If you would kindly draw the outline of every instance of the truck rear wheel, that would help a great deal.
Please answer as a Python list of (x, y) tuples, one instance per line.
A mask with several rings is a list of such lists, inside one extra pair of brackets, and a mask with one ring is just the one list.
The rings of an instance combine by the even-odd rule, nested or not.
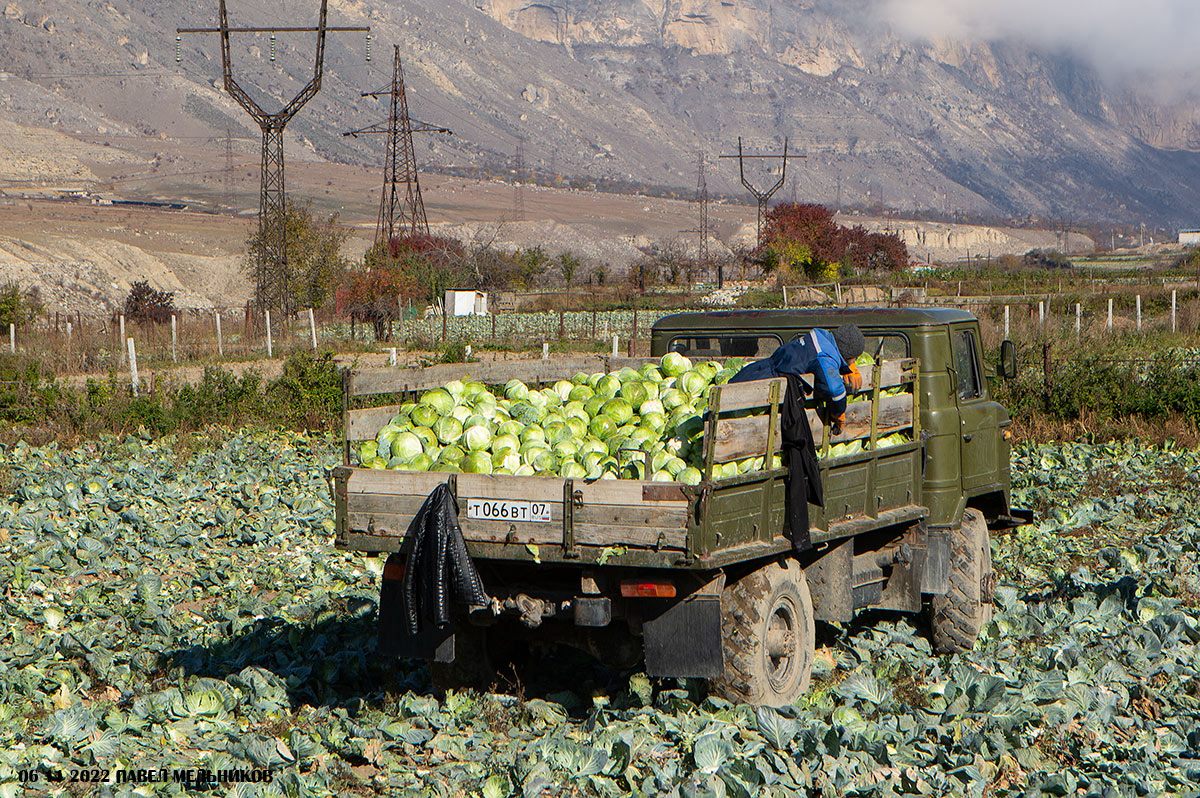
[(995, 577), (992, 567), (990, 537), (985, 518), (979, 510), (969, 508), (964, 512), (961, 525), (951, 532), (949, 590), (945, 595), (933, 597), (931, 602), (932, 616), (932, 635), (935, 648), (941, 653), (960, 653), (973, 649), (981, 631), (991, 619)]
[(758, 705), (782, 706), (793, 702), (808, 689), (813, 664), (815, 631), (812, 600), (802, 567), (794, 561), (768, 564), (725, 589), (721, 598), (724, 676), (714, 684), (715, 691), (728, 699)]

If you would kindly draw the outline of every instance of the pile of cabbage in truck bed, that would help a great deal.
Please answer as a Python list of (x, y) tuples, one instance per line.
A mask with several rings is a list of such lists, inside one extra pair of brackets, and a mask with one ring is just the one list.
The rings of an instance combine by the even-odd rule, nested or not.
[[(657, 365), (650, 363), (638, 369), (627, 367), (612, 373), (579, 374), (539, 390), (514, 379), (495, 394), (481, 383), (457, 380), (423, 394), (416, 402), (405, 403), (374, 440), (361, 443), (358, 453), (361, 466), (400, 470), (552, 476), (580, 479), (641, 479), (698, 485), (703, 476), (703, 420), (712, 387), (726, 384), (743, 365), (742, 359), (694, 363), (677, 353), (668, 353)], [(778, 454), (768, 464), (762, 455), (713, 466), (714, 480), (781, 466)], [(831, 457), (863, 452), (865, 441), (852, 441), (831, 446)], [(876, 445), (885, 448), (911, 440), (901, 433), (881, 438)], [(874, 365), (868, 354), (860, 358), (860, 369)]]

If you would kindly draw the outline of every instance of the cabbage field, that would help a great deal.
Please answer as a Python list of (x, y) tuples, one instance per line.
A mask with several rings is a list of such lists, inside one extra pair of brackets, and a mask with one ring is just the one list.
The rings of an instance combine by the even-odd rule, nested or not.
[[(1168, 446), (1057, 444), (1022, 447), (1012, 462), (1016, 499), (1040, 510), (1038, 524), (998, 536), (993, 554), (1000, 576), (996, 614), (976, 652), (935, 657), (920, 626), (883, 613), (845, 628), (822, 627), (811, 694), (795, 707), (757, 710), (706, 696), (703, 685), (607, 671), (571, 656), (548, 657), (492, 694), (432, 697), (423, 666), (383, 662), (374, 652), (373, 620), (381, 563), (332, 549), (332, 520), (325, 471), (339, 460), (337, 441), (323, 436), (240, 431), (187, 439), (107, 439), (70, 449), (16, 445), (0, 451), (0, 798), (28, 795), (228, 795), (733, 796), (836, 795), (1200, 795), (1200, 526), (1200, 454)], [(270, 781), (195, 783), (128, 778), (160, 769), (270, 774)], [(115, 783), (102, 787), (50, 780), (79, 771), (107, 773)]]

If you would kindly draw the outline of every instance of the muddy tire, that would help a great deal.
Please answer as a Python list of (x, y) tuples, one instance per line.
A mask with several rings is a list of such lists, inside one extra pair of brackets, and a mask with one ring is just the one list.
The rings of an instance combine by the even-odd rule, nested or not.
[(812, 600), (803, 570), (797, 562), (788, 561), (784, 563), (771, 563), (726, 587), (721, 598), (724, 676), (713, 684), (714, 692), (732, 701), (758, 705), (781, 706), (792, 703), (808, 689), (813, 664), (815, 630)]
[(995, 577), (992, 567), (990, 537), (984, 516), (977, 510), (969, 508), (964, 512), (961, 525), (951, 532), (949, 590), (944, 596), (933, 596), (931, 603), (931, 629), (935, 650), (944, 653), (957, 653), (973, 650), (980, 633), (992, 618)]

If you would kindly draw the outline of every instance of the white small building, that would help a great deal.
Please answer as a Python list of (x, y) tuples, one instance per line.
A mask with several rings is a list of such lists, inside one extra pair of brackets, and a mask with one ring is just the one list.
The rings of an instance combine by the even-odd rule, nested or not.
[(453, 316), (484, 315), (488, 313), (487, 303), (488, 297), (486, 292), (474, 290), (450, 289), (445, 292), (445, 305), (446, 313)]
[(1184, 229), (1179, 231), (1178, 244), (1188, 246), (1200, 245), (1200, 229)]

